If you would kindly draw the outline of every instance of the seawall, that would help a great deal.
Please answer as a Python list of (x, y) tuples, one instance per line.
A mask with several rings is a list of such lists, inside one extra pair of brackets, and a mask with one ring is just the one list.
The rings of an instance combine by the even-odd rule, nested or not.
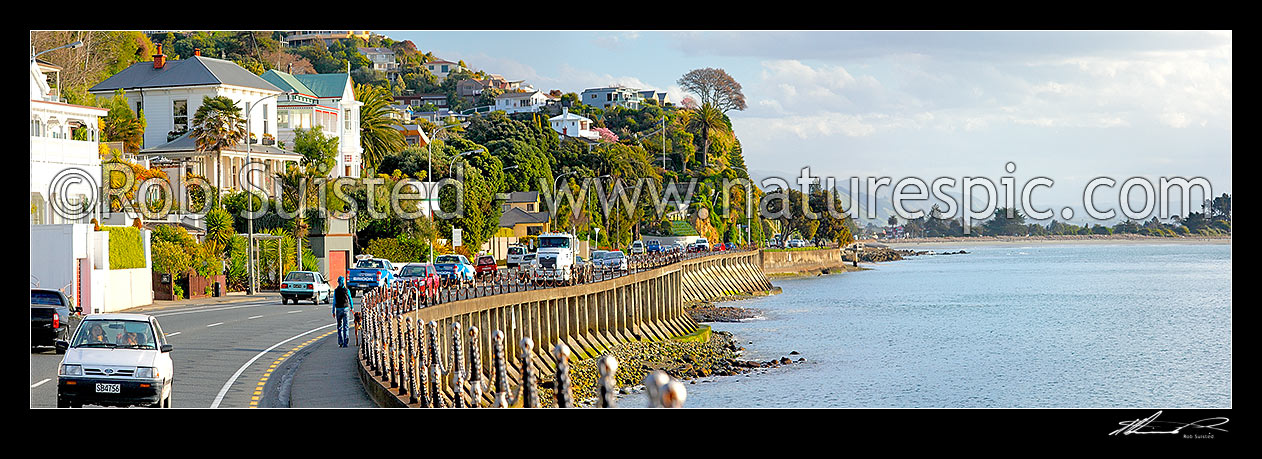
[[(698, 326), (684, 309), (686, 302), (768, 290), (773, 288), (761, 270), (761, 251), (723, 253), (690, 259), (612, 279), (587, 284), (485, 296), (440, 304), (397, 314), (368, 311), (359, 368), (366, 388), (380, 406), (421, 406), (412, 396), (420, 383), (426, 386), (420, 393), (430, 393), (434, 362), (441, 368), (438, 386), (445, 400), (453, 400), (452, 377), (458, 345), (463, 385), (468, 389), (477, 361), (477, 374), (484, 383), (480, 404), (486, 407), (493, 403), (494, 366), (492, 334), (496, 329), (505, 333), (502, 345), (508, 388), (515, 390), (522, 384), (521, 364), (526, 353), (518, 344), (527, 336), (536, 343), (528, 354), (538, 381), (549, 381), (558, 366), (551, 349), (559, 343), (567, 344), (573, 361), (599, 357), (612, 347), (626, 342), (666, 340), (698, 331)], [(475, 337), (469, 334), (470, 325), (480, 331)], [(424, 325), (432, 322), (437, 326), (431, 329)]]
[(845, 262), (842, 258), (840, 249), (831, 249), (784, 251), (762, 251), (761, 268), (765, 274), (804, 274), (817, 273), (823, 270), (840, 270), (845, 269)]

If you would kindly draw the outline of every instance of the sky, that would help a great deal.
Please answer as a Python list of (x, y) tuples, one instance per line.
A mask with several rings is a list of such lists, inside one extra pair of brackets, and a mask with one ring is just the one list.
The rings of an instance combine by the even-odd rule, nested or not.
[[(570, 92), (613, 84), (665, 91), (677, 103), (685, 94), (676, 81), (689, 70), (707, 67), (723, 68), (742, 85), (748, 109), (728, 112), (754, 177), (778, 176), (795, 185), (801, 169), (809, 166), (813, 176), (834, 177), (839, 183), (855, 177), (919, 178), (927, 182), (939, 177), (955, 178), (957, 185), (944, 191), (959, 196), (963, 177), (989, 177), (998, 187), (1001, 177), (1014, 177), (1018, 190), (1033, 177), (1048, 177), (1054, 184), (1032, 192), (1036, 210), (1078, 207), (1073, 221), (1085, 221), (1082, 198), (1088, 181), (1101, 176), (1114, 178), (1115, 185), (1095, 190), (1097, 208), (1121, 210), (1120, 186), (1130, 177), (1142, 177), (1157, 188), (1160, 177), (1206, 178), (1214, 195), (1232, 192), (1232, 33), (1225, 31), (594, 31), (373, 31), (397, 40), (411, 40), (423, 51), (512, 79), (522, 79), (537, 89)], [(1142, 210), (1137, 186), (1129, 196), (1134, 210)], [(891, 189), (881, 188), (877, 199), (890, 199)], [(1004, 169), (1010, 161), (1016, 168), (1012, 174)]]

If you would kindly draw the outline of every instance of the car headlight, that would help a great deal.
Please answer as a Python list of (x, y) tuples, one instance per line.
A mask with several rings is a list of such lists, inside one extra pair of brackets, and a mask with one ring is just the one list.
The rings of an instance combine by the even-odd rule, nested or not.
[(81, 365), (73, 364), (61, 364), (59, 370), (59, 376), (82, 376), (83, 374)]
[(157, 370), (153, 367), (139, 367), (136, 369), (135, 376), (137, 378), (143, 378), (148, 379), (157, 378), (159, 375)]

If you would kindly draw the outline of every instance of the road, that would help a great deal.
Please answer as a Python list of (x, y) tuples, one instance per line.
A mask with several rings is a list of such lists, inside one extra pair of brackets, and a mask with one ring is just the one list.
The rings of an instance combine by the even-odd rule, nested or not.
[[(156, 316), (173, 349), (174, 374), (172, 406), (187, 408), (235, 408), (300, 406), (315, 407), (371, 407), (354, 373), (355, 347), (339, 348), (336, 344), (335, 327), (330, 305), (296, 304), (282, 305), (277, 294), (230, 304), (191, 306), (171, 306), (150, 310), (128, 310)], [(56, 407), (57, 368), (62, 357), (50, 349), (31, 353), (31, 407)], [(340, 388), (332, 393), (321, 388), (326, 385)], [(330, 376), (338, 380), (323, 384)]]

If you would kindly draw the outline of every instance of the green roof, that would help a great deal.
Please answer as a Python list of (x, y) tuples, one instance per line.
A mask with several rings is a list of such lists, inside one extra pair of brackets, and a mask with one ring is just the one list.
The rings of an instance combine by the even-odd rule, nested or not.
[(342, 73), (338, 74), (313, 74), (295, 75), (293, 76), (314, 91), (316, 97), (339, 97), (343, 96), (349, 78), (349, 74)]
[(269, 70), (261, 75), (263, 79), (283, 90), (288, 91), (295, 91), (299, 93), (315, 96), (315, 91), (311, 89), (304, 84), (293, 75), (287, 73), (274, 70)]

